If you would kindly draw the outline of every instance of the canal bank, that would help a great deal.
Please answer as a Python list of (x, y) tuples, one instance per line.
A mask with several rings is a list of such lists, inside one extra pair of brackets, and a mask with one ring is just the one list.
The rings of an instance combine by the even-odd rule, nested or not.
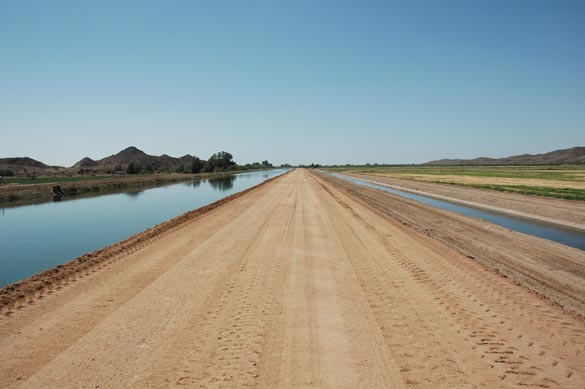
[(505, 209), (424, 192), (390, 185), (363, 178), (359, 178), (337, 173), (328, 173), (333, 176), (356, 184), (384, 191), (442, 209), (485, 220), (503, 227), (540, 238), (547, 239), (585, 251), (585, 226), (578, 224), (529, 214), (510, 209)]
[(485, 220), (479, 217), (471, 217), (458, 212), (444, 210), (439, 207), (340, 178), (324, 173), (316, 173), (326, 181), (381, 213), (388, 216), (396, 222), (434, 239), (463, 254), (471, 261), (480, 263), (503, 276), (527, 288), (549, 300), (585, 317), (585, 285), (583, 278), (585, 263), (585, 251), (574, 247), (513, 230)]
[(203, 179), (144, 190), (139, 190), (62, 202), (54, 202), (3, 209), (0, 213), (0, 245), (2, 252), (0, 259), (0, 287), (30, 276), (39, 272), (59, 265), (90, 252), (118, 242), (158, 224), (193, 210), (246, 190), (262, 183), (269, 179), (283, 174), (287, 170), (275, 169), (273, 170), (248, 172)]
[[(70, 181), (62, 181), (57, 179), (53, 182), (49, 182), (37, 184), (10, 184), (0, 185), (0, 207), (9, 207), (33, 204), (39, 204), (54, 201), (65, 201), (82, 196), (91, 197), (114, 193), (120, 193), (132, 190), (142, 190), (177, 183), (216, 177), (223, 177), (246, 171), (234, 171), (232, 172), (202, 173), (196, 174), (181, 174), (177, 173), (169, 174), (123, 175), (113, 175), (109, 177), (102, 177), (94, 179), (88, 178), (74, 179)], [(54, 191), (57, 186), (59, 192)]]

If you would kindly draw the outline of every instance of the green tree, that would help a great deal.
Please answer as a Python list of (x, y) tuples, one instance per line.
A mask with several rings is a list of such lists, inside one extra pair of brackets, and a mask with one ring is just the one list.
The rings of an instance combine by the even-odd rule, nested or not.
[(209, 158), (208, 162), (212, 171), (220, 171), (227, 170), (231, 168), (236, 166), (236, 164), (233, 160), (233, 156), (229, 152), (221, 151), (214, 154)]
[(199, 158), (195, 156), (196, 157), (193, 157), (190, 169), (191, 173), (196, 174), (201, 172), (204, 166), (204, 161), (203, 161)]
[(213, 167), (208, 160), (204, 164), (203, 168), (202, 168), (201, 172), (208, 173), (213, 171)]
[(126, 169), (126, 173), (129, 174), (139, 174), (141, 170), (142, 170), (140, 165), (132, 161), (132, 162), (129, 163)]

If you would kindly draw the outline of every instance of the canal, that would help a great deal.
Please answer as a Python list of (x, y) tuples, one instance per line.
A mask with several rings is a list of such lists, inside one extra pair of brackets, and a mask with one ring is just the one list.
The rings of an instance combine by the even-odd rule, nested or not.
[(273, 170), (248, 172), (215, 178), (198, 180), (144, 190), (57, 202), (5, 208), (0, 208), (0, 287), (69, 261), (87, 253), (115, 243), (169, 219), (259, 184), (270, 178), (283, 174), (287, 170), (277, 169)]
[(457, 212), (469, 216), (482, 219), (509, 229), (553, 241), (585, 251), (585, 233), (577, 230), (549, 223), (542, 222), (516, 217), (506, 214), (477, 208), (408, 192), (337, 173), (328, 173), (335, 177), (360, 185), (384, 191), (407, 198), (448, 211)]

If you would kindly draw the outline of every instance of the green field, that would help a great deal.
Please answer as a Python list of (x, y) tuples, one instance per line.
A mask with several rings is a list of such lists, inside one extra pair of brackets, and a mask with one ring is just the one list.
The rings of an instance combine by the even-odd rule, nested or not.
[(331, 171), (360, 173), (438, 183), (492, 190), (575, 200), (585, 201), (585, 165), (539, 166), (429, 166), (413, 165), (411, 166), (343, 166), (326, 168)]
[(350, 166), (330, 167), (325, 169), (339, 172), (344, 171), (381, 174), (404, 175), (420, 174), (427, 175), (451, 175), (485, 177), (520, 178), (528, 178), (585, 182), (585, 166), (581, 165), (539, 166), (512, 166), (508, 167), (476, 166), (426, 166), (417, 165), (413, 166)]

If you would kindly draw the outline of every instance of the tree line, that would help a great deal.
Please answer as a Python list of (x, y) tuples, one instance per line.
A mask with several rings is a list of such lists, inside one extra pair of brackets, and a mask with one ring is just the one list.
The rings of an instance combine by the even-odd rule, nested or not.
[[(183, 165), (177, 166), (174, 171), (177, 173), (197, 174), (200, 173), (225, 172), (239, 170), (243, 170), (264, 169), (274, 167), (268, 160), (240, 165), (235, 162), (231, 153), (224, 151), (220, 151), (210, 156), (208, 160), (203, 160), (196, 156), (191, 158), (191, 161)], [(156, 171), (150, 163), (143, 166), (139, 162), (131, 161), (124, 170), (120, 164), (116, 168), (117, 171), (125, 171), (126, 174), (156, 173)]]

